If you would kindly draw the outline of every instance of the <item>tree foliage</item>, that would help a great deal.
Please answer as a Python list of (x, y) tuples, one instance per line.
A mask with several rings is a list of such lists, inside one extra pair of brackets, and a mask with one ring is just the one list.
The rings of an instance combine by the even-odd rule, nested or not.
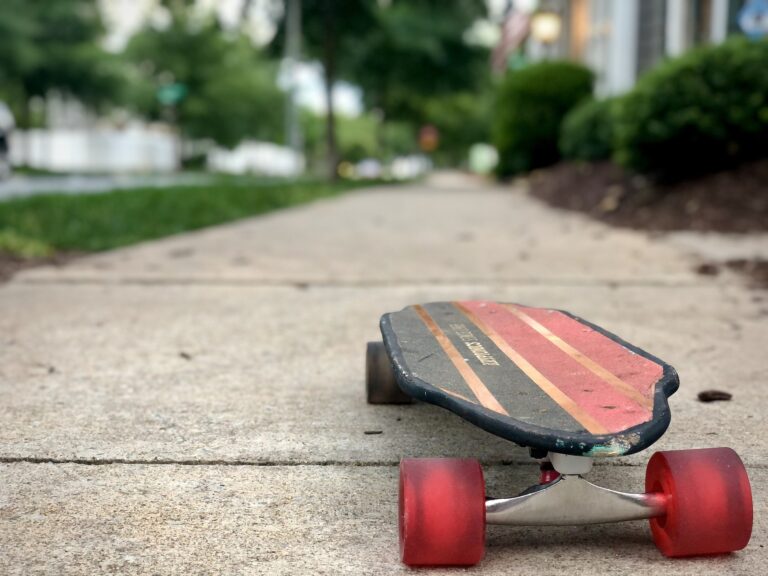
[(488, 61), (487, 50), (464, 43), (463, 36), (475, 19), (484, 14), (484, 3), (468, 0), (419, 0), (414, 2), (394, 2), (388, 6), (372, 1), (373, 24), (370, 30), (364, 31), (355, 41), (355, 48), (347, 54), (341, 72), (363, 88), (367, 104), (382, 109), (387, 117), (418, 122), (425, 122), (425, 109), (431, 100), (460, 92), (471, 92), (478, 89), (487, 81)]
[[(485, 3), (480, 0), (422, 0), (383, 2), (375, 0), (350, 0), (341, 6), (329, 0), (305, 0), (301, 3), (304, 49), (306, 54), (323, 62), (326, 72), (326, 83), (344, 79), (363, 88), (366, 106), (377, 109), (385, 119), (384, 133), (389, 122), (407, 122), (415, 126), (431, 122), (443, 133), (454, 135), (461, 133), (457, 126), (461, 120), (452, 116), (452, 111), (467, 111), (468, 95), (489, 89), (488, 54), (485, 49), (469, 45), (463, 41), (464, 33), (476, 19), (485, 15)], [(279, 52), (284, 39), (282, 30), (275, 41), (274, 49)], [(441, 146), (454, 144), (454, 139), (443, 139)], [(335, 146), (335, 138), (331, 138), (327, 146)], [(482, 115), (470, 109), (473, 118)], [(446, 98), (451, 103), (442, 105)], [(478, 128), (474, 133), (484, 132)]]
[(441, 141), (433, 156), (438, 165), (458, 165), (467, 161), (467, 152), (473, 144), (489, 141), (491, 128), (493, 121), (493, 92), (489, 89), (483, 89), (477, 92), (457, 92), (426, 99), (424, 103), (424, 119), (428, 124), (437, 127)]
[[(332, 65), (337, 77), (362, 86), (368, 106), (381, 108), (390, 118), (423, 120), (423, 103), (434, 97), (455, 92), (470, 91), (485, 84), (488, 79), (488, 50), (464, 42), (464, 33), (476, 19), (485, 15), (485, 3), (478, 0), (423, 0), (387, 2), (372, 0), (349, 0), (341, 8), (329, 0), (305, 0), (301, 3), (304, 50), (308, 56), (326, 62), (328, 45), (335, 49), (335, 60)], [(281, 30), (275, 44), (278, 51), (284, 40)], [(330, 17), (332, 23), (330, 31), (327, 24)]]
[[(385, 159), (414, 152), (415, 144), (415, 131), (411, 124), (400, 122), (389, 122), (383, 125), (375, 115), (368, 113), (352, 118), (341, 115), (337, 118), (339, 157), (341, 161), (356, 162), (367, 158), (378, 157)], [(323, 156), (324, 120), (306, 110), (301, 117), (305, 143), (305, 153), (311, 166), (319, 167)]]
[[(141, 91), (133, 96), (140, 111), (149, 116), (157, 118), (164, 117), (174, 120), (188, 138), (210, 138), (222, 145), (231, 147), (248, 137), (278, 141), (281, 136), (283, 111), (283, 96), (276, 85), (276, 66), (263, 57), (244, 35), (224, 32), (214, 18), (201, 20), (192, 18), (186, 8), (175, 5), (170, 25), (163, 29), (148, 27), (135, 36), (126, 49), (126, 57), (135, 64), (144, 83)], [(180, 91), (179, 101), (172, 106), (162, 104), (157, 98), (158, 90), (176, 84)]]
[(96, 0), (58, 0), (51, 2), (20, 0), (1, 0), (0, 5), (0, 89), (24, 122), (29, 99), (36, 96), (43, 97), (53, 90), (72, 95), (89, 105), (96, 106), (115, 99), (122, 89), (122, 79), (118, 58), (105, 52), (98, 43), (104, 32), (103, 24)]

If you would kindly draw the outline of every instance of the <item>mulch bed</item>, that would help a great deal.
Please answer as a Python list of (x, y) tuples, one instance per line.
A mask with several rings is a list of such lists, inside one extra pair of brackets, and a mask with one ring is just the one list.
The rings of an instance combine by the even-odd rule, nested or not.
[(630, 175), (612, 163), (583, 164), (565, 163), (530, 174), (531, 193), (553, 206), (584, 212), (612, 225), (648, 230), (665, 231), (686, 230), (743, 233), (757, 231), (768, 231), (768, 160), (762, 160), (733, 170), (675, 184), (657, 185), (642, 177)]
[[(733, 233), (768, 232), (768, 159), (740, 166), (736, 169), (674, 184), (655, 184), (646, 178), (629, 174), (614, 164), (607, 162), (592, 164), (564, 163), (532, 173), (529, 178), (531, 194), (555, 207), (582, 212), (611, 225), (653, 231), (707, 231)], [(756, 286), (768, 287), (768, 260), (728, 261), (725, 266), (748, 275)], [(701, 273), (707, 274), (706, 264)]]

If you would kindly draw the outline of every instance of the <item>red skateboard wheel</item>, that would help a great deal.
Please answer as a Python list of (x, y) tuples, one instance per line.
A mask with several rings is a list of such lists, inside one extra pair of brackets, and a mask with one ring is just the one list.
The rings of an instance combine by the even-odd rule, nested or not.
[(399, 530), (401, 558), (406, 565), (474, 565), (483, 558), (485, 544), (485, 490), (482, 470), (478, 461), (470, 459), (405, 459), (400, 463)]
[(736, 452), (729, 448), (714, 448), (659, 452), (650, 459), (646, 473), (646, 492), (663, 493), (667, 498), (666, 515), (650, 520), (654, 542), (664, 555), (671, 557), (726, 553), (744, 548), (750, 539), (752, 526), (752, 498), (749, 480), (743, 464)]

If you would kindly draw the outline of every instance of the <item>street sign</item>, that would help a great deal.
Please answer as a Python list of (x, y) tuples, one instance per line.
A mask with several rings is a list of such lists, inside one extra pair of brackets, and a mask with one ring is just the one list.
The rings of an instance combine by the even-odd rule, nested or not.
[(427, 152), (432, 152), (437, 149), (439, 142), (439, 132), (436, 127), (429, 125), (424, 125), (419, 132), (419, 145), (422, 151)]
[(157, 98), (160, 103), (166, 106), (173, 106), (185, 98), (188, 92), (187, 86), (180, 83), (175, 83), (171, 84), (166, 84), (157, 89)]
[(499, 42), (492, 52), (491, 62), (493, 71), (498, 74), (503, 74), (508, 68), (510, 55), (516, 52), (521, 45), (529, 33), (530, 21), (530, 15), (526, 13), (513, 9), (508, 14), (502, 26), (502, 34)]

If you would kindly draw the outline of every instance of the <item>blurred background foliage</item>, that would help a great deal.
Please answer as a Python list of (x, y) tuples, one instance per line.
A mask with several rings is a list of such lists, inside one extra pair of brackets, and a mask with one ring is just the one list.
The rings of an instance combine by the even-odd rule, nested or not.
[(768, 57), (768, 40), (756, 41), (734, 37), (720, 45), (699, 47), (680, 57), (666, 60), (643, 76), (629, 92), (613, 98), (592, 99), (590, 71), (568, 62), (544, 62), (531, 65), (520, 71), (508, 72), (498, 87), (494, 119), (494, 143), (501, 154), (497, 174), (505, 177), (552, 165), (563, 159), (590, 162), (613, 160), (628, 170), (648, 176), (659, 182), (668, 182), (705, 175), (768, 156), (768, 75), (764, 72)]
[[(390, 121), (384, 124), (376, 114), (367, 113), (356, 117), (341, 116), (337, 120), (338, 142), (341, 159), (351, 162), (357, 162), (367, 158), (377, 158), (388, 159), (413, 152), (416, 139), (415, 129), (410, 123)], [(325, 119), (309, 112), (304, 112), (301, 118), (305, 143), (305, 151), (311, 162), (318, 163), (323, 162)]]
[(30, 103), (35, 97), (44, 98), (50, 91), (60, 91), (74, 95), (85, 104), (98, 108), (121, 101), (121, 93), (125, 87), (121, 57), (104, 51), (100, 44), (104, 29), (97, 3), (93, 0), (58, 0), (54, 2), (31, 2), (27, 0), (3, 0), (0, 4), (0, 97), (10, 105), (21, 126), (33, 124)]
[(617, 99), (613, 98), (595, 99), (589, 98), (582, 101), (569, 111), (564, 118), (560, 129), (559, 144), (560, 151), (564, 159), (592, 162), (610, 159), (613, 153), (614, 143), (614, 121), (613, 117)]
[[(127, 104), (149, 119), (168, 119), (178, 126), (184, 136), (190, 138), (209, 138), (226, 147), (233, 147), (247, 137), (277, 142), (282, 139), (284, 94), (276, 86), (277, 65), (254, 48), (243, 34), (226, 34), (213, 16), (201, 22), (190, 17), (185, 9), (175, 8), (171, 12), (171, 23), (163, 29), (148, 27), (132, 38), (125, 51), (126, 61), (134, 66), (135, 82)], [(162, 102), (157, 96), (162, 89), (178, 91), (178, 103)]]
[[(418, 127), (428, 124), (434, 125), (441, 135), (440, 152), (434, 158), (440, 163), (466, 159), (469, 138), (487, 133), (489, 124), (489, 102), (492, 89), (488, 49), (466, 43), (463, 35), (476, 20), (486, 14), (485, 3), (475, 0), (425, 0), (393, 3), (359, 0), (345, 3), (343, 9), (326, 0), (304, 0), (301, 4), (303, 46), (307, 54), (323, 62), (326, 86), (332, 85), (340, 78), (361, 87), (367, 111), (375, 118), (373, 147), (370, 155), (386, 158), (394, 154), (419, 151), (416, 136)], [(326, 140), (326, 146), (341, 146), (333, 154), (342, 160), (354, 160), (343, 134), (348, 126), (362, 123), (345, 122), (335, 125), (339, 132), (338, 142)], [(278, 55), (284, 51), (285, 29), (283, 24), (271, 46), (272, 53)], [(479, 103), (487, 105), (476, 110), (470, 104), (472, 95), (479, 95)], [(333, 127), (326, 124), (326, 139)], [(327, 122), (333, 123), (333, 110)], [(470, 114), (462, 117), (455, 116), (466, 112)]]
[[(530, 190), (536, 196), (536, 178), (550, 174), (551, 192), (538, 194), (562, 206), (584, 205), (592, 213), (615, 213), (634, 194), (643, 201), (658, 183), (661, 197), (669, 193), (669, 181), (692, 180), (722, 169), (734, 173), (727, 186), (703, 182), (700, 194), (666, 220), (677, 222), (691, 218), (691, 210), (716, 196), (742, 199), (738, 221), (759, 222), (765, 212), (764, 159), (768, 158), (768, 40), (725, 37), (736, 32), (734, 19), (720, 37), (695, 37), (679, 53), (662, 44), (635, 62), (639, 76), (619, 86), (606, 81), (617, 67), (596, 60), (586, 44), (575, 50), (572, 36), (537, 38), (532, 24), (537, 15), (576, 29), (575, 12), (543, 2), (529, 13), (492, 8), (487, 0), (245, 0), (155, 0), (144, 7), (116, 2), (118, 15), (138, 14), (137, 22), (116, 45), (107, 41), (117, 27), (105, 0), (1, 0), (0, 5), (0, 102), (9, 105), (16, 124), (1, 104), (0, 142), (0, 179), (10, 174), (10, 150), (34, 161), (56, 138), (65, 158), (77, 146), (81, 158), (92, 160), (105, 142), (102, 164), (88, 164), (92, 177), (104, 177), (95, 166), (166, 171), (173, 183), (161, 191), (138, 185), (130, 194), (110, 193), (97, 197), (44, 195), (0, 203), (0, 252), (40, 258), (62, 251), (100, 250), (238, 218), (340, 192), (350, 183), (324, 184), (318, 180), (413, 178), (435, 166), (469, 168), (505, 179), (532, 174)], [(57, 163), (14, 162), (16, 174), (65, 178), (67, 170)], [(637, 47), (618, 34), (607, 34), (592, 20), (594, 41), (633, 54)], [(269, 33), (255, 36), (249, 16), (253, 7)], [(308, 74), (312, 99), (298, 99), (301, 73)], [(195, 170), (196, 188), (175, 177), (178, 169)], [(643, 30), (655, 22), (649, 2), (638, 24)], [(139, 160), (124, 168), (130, 140)], [(198, 168), (241, 175), (230, 178), (198, 173)], [(224, 4), (239, 12), (228, 20), (221, 15)], [(69, 160), (70, 172), (86, 164)], [(667, 21), (656, 33), (671, 31)]]
[[(308, 165), (316, 168), (328, 163), (333, 176), (337, 162), (375, 158), (385, 161), (399, 155), (426, 151), (436, 165), (464, 166), (472, 144), (493, 141), (499, 154), (497, 173), (505, 178), (566, 159), (582, 161), (612, 159), (630, 170), (665, 179), (683, 178), (766, 155), (768, 143), (768, 42), (737, 38), (716, 46), (707, 46), (659, 63), (622, 96), (608, 100), (591, 100), (593, 79), (591, 71), (573, 62), (517, 59), (518, 65), (492, 77), (489, 48), (465, 40), (468, 29), (488, 15), (486, 2), (478, 0), (422, 0), (411, 2), (351, 0), (340, 8), (329, 0), (301, 1), (302, 59), (321, 63), (327, 89), (342, 80), (361, 89), (363, 112), (354, 119), (335, 112), (332, 99), (327, 114), (302, 110), (300, 122)], [(53, 92), (71, 96), (102, 115), (118, 109), (148, 121), (161, 120), (176, 127), (183, 139), (231, 148), (248, 139), (287, 144), (285, 124), (286, 90), (278, 85), (280, 62), (285, 54), (285, 16), (275, 16), (276, 35), (266, 43), (255, 43), (243, 27), (224, 27), (214, 13), (202, 16), (196, 0), (159, 0), (167, 17), (161, 25), (151, 19), (116, 53), (103, 49), (105, 28), (97, 0), (58, 0), (54, 2), (0, 1), (0, 99), (10, 104), (20, 128), (39, 126), (45, 122), (45, 107), (34, 106)], [(434, 129), (440, 140), (428, 151), (418, 137), (427, 128)]]
[(508, 176), (553, 164), (560, 159), (558, 140), (561, 123), (571, 109), (592, 94), (593, 73), (583, 65), (562, 61), (544, 61), (507, 74), (499, 86), (496, 103), (493, 141), (499, 152), (500, 160), (496, 170), (500, 176)]
[(745, 38), (735, 38), (721, 45), (703, 47), (664, 63), (641, 78), (633, 90), (619, 100), (616, 113), (612, 116), (615, 126), (614, 156), (620, 163), (631, 170), (651, 174), (662, 180), (676, 180), (735, 166), (745, 161), (768, 156), (768, 40), (752, 41)]

